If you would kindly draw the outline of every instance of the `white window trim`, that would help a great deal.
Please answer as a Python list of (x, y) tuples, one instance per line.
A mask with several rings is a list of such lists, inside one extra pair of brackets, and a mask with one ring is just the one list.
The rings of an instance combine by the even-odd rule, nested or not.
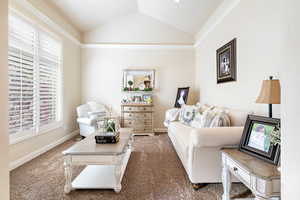
[(40, 25), (28, 17), (24, 15), (16, 10), (11, 8), (10, 11), (9, 15), (14, 15), (21, 18), (29, 23), (38, 31), (42, 31), (52, 37), (53, 37), (61, 43), (61, 62), (58, 71), (58, 93), (57, 91), (58, 97), (58, 104), (57, 102), (58, 110), (57, 114), (59, 120), (43, 126), (36, 129), (23, 131), (13, 134), (9, 135), (9, 144), (11, 145), (19, 143), (25, 140), (39, 136), (64, 127), (64, 123), (63, 108), (64, 108), (63, 81), (63, 40), (56, 34), (50, 31), (46, 28)]

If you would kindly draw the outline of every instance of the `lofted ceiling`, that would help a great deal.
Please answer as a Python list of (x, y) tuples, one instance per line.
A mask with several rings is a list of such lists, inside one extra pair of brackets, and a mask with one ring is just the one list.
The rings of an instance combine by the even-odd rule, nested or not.
[(211, 14), (223, 0), (181, 0), (177, 3), (175, 2), (179, 0), (49, 0), (54, 6), (61, 10), (64, 15), (71, 21), (74, 26), (82, 32), (85, 32), (93, 30), (97, 28), (111, 20), (134, 13), (141, 13), (156, 19), (165, 24), (170, 25), (177, 29), (195, 35)]

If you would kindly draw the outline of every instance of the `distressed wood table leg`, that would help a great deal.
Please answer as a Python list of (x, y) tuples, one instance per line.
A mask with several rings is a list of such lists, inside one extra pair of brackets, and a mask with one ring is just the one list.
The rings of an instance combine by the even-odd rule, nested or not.
[(116, 185), (114, 189), (115, 192), (118, 193), (120, 192), (122, 187), (121, 184), (122, 168), (122, 156), (119, 156), (117, 165), (115, 167), (115, 177)]
[(227, 166), (225, 165), (227, 164), (223, 164), (222, 175), (223, 190), (224, 190), (222, 198), (222, 200), (230, 200), (230, 196), (231, 182), (231, 174)]
[(72, 163), (71, 163), (72, 161), (71, 156), (65, 156), (64, 159), (64, 163), (65, 179), (66, 182), (65, 183), (64, 192), (67, 194), (71, 192), (72, 188)]

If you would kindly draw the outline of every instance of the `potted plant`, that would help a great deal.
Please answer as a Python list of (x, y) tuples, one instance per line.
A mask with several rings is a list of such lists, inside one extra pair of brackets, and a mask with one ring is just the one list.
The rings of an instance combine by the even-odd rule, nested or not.
[(129, 80), (128, 83), (129, 87), (130, 86), (129, 90), (132, 90), (133, 81)]
[(116, 132), (116, 125), (114, 121), (112, 120), (107, 120), (107, 122), (106, 122), (104, 127), (106, 132)]

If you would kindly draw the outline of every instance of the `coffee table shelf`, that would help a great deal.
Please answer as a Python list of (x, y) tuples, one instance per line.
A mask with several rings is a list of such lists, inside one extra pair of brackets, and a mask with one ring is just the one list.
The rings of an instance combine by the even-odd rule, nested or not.
[[(114, 189), (117, 193), (121, 191), (121, 184), (126, 168), (129, 159), (131, 154), (132, 148), (133, 137), (131, 129), (120, 129), (120, 141), (116, 144), (95, 144), (94, 137), (97, 133), (91, 135), (85, 139), (79, 142), (63, 152), (64, 156), (64, 162), (66, 183), (64, 189), (65, 193), (69, 193), (75, 189)], [(72, 181), (72, 165), (86, 165), (83, 171)]]

